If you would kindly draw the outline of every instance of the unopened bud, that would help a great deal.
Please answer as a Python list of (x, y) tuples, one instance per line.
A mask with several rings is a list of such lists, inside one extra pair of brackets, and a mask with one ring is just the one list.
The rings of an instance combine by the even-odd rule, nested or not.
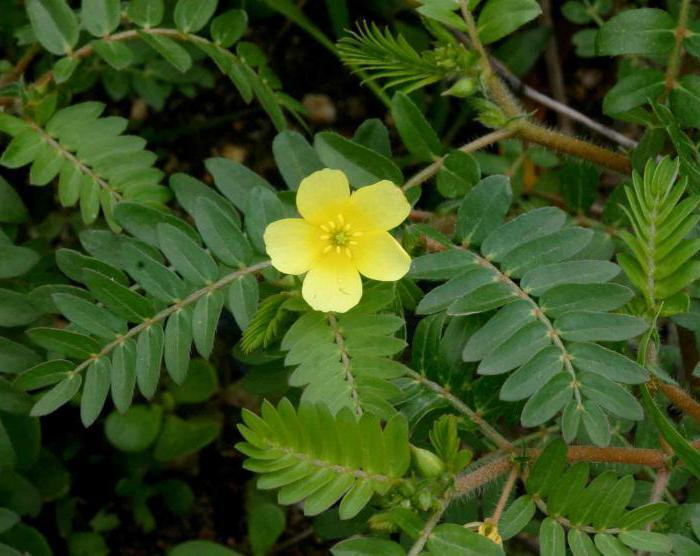
[(422, 476), (426, 478), (431, 478), (436, 477), (445, 471), (445, 464), (437, 455), (430, 451), (411, 445), (411, 451), (413, 460), (415, 467)]
[(476, 92), (478, 87), (476, 79), (469, 77), (464, 77), (455, 82), (450, 88), (443, 93), (443, 96), (453, 96), (461, 98), (465, 98), (471, 96)]

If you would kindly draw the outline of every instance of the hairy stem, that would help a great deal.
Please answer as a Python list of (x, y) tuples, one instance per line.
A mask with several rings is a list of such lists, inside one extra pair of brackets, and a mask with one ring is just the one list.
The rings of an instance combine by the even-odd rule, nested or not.
[(499, 497), (499, 499), (493, 513), (486, 521), (491, 523), (494, 525), (498, 525), (499, 521), (515, 485), (519, 474), (517, 466), (513, 466)]
[(128, 340), (137, 336), (141, 333), (155, 324), (163, 321), (172, 314), (181, 309), (194, 303), (204, 296), (216, 290), (223, 288), (241, 276), (261, 271), (270, 266), (270, 261), (264, 261), (253, 265), (227, 274), (215, 282), (195, 291), (185, 298), (164, 309), (155, 315), (130, 329), (124, 334), (107, 344), (98, 352), (75, 367), (69, 374), (76, 375), (88, 367), (95, 361), (110, 354), (114, 349)]
[(466, 0), (460, 0), (461, 13), (467, 26), (468, 35), (472, 45), (476, 50), (481, 60), (483, 80), (489, 96), (500, 108), (506, 117), (515, 120), (513, 127), (518, 137), (544, 146), (550, 149), (584, 159), (606, 168), (628, 175), (631, 171), (631, 164), (628, 157), (614, 152), (589, 142), (541, 126), (530, 121), (499, 77), (494, 71), (489, 56), (479, 38), (475, 21), (467, 6)]
[[(515, 132), (508, 129), (504, 129), (491, 132), (468, 143), (458, 148), (458, 150), (467, 153), (475, 152), (499, 141), (512, 136)], [(439, 158), (406, 181), (402, 188), (405, 191), (420, 185), (437, 174), (444, 164), (446, 156)]]
[(700, 422), (700, 404), (689, 394), (681, 388), (671, 384), (665, 383), (659, 381), (658, 386), (667, 399), (672, 402), (675, 406), (686, 414), (690, 416), (698, 422)]

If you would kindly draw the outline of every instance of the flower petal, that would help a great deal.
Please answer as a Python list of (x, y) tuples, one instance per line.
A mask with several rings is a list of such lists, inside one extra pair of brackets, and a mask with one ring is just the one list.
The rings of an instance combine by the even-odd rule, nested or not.
[(324, 224), (338, 213), (340, 208), (347, 204), (350, 194), (349, 182), (343, 171), (328, 169), (324, 169), (315, 172), (302, 180), (298, 189), (296, 199), (297, 209), (303, 218), (315, 224)]
[(264, 233), (264, 240), (267, 252), (271, 259), (272, 265), (281, 272), (289, 274), (301, 274), (307, 272), (322, 250), (322, 245), (320, 239), (320, 230), (302, 219), (294, 218), (287, 218), (270, 223)]
[(388, 180), (384, 180), (375, 184), (361, 188), (353, 192), (350, 199), (350, 203), (355, 212), (361, 216), (365, 222), (365, 229), (386, 230), (392, 229), (402, 223), (408, 217), (411, 207), (402, 190)]
[(318, 311), (328, 312), (332, 311), (341, 313), (347, 311), (353, 307), (360, 301), (362, 294), (362, 284), (360, 276), (351, 259), (344, 254), (329, 253), (316, 260), (304, 280), (302, 290), (303, 297), (312, 308)]
[(360, 239), (357, 246), (353, 249), (353, 261), (360, 273), (371, 279), (383, 281), (395, 281), (401, 279), (409, 270), (411, 259), (398, 242), (387, 231), (378, 231), (364, 234)]

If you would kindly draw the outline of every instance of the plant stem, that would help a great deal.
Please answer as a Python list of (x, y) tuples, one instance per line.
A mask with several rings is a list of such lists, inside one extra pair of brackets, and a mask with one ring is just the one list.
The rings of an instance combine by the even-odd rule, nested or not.
[(675, 406), (686, 414), (690, 416), (698, 422), (700, 422), (700, 404), (689, 394), (681, 388), (674, 385), (658, 381), (657, 383), (659, 388), (669, 401), (671, 401)]
[[(541, 19), (546, 29), (550, 30), (550, 36), (545, 49), (545, 58), (549, 83), (552, 94), (555, 99), (562, 104), (567, 105), (567, 99), (562, 71), (558, 45), (551, 13), (551, 0), (540, 0), (540, 4), (542, 11)], [(570, 134), (572, 131), (572, 124), (567, 114), (560, 112), (558, 115), (558, 122), (563, 131)]]
[(76, 375), (85, 369), (96, 360), (109, 355), (111, 351), (128, 340), (138, 335), (155, 324), (165, 320), (167, 317), (181, 309), (194, 303), (204, 296), (216, 290), (223, 288), (241, 276), (257, 272), (269, 267), (271, 261), (264, 261), (253, 265), (227, 274), (215, 282), (195, 291), (185, 298), (164, 309), (155, 315), (130, 329), (124, 334), (107, 344), (98, 352), (75, 367), (69, 374)]
[(0, 78), (0, 86), (3, 86), (16, 80), (24, 73), (31, 62), (40, 50), (39, 44), (35, 43), (30, 47), (11, 70)]
[(490, 97), (500, 108), (506, 117), (514, 121), (512, 127), (520, 138), (545, 146), (550, 149), (572, 155), (624, 174), (629, 174), (631, 170), (631, 164), (628, 157), (617, 153), (583, 140), (575, 138), (558, 131), (551, 130), (531, 122), (523, 112), (507, 88), (494, 71), (489, 56), (479, 38), (475, 21), (468, 9), (466, 0), (460, 0), (460, 5), (462, 16), (467, 26), (468, 35), (472, 45), (476, 50), (481, 60), (484, 84)]
[(428, 539), (439, 522), (452, 500), (453, 496), (452, 492), (448, 491), (441, 501), (439, 507), (426, 522), (420, 535), (407, 554), (407, 556), (416, 556), (421, 553)]
[(682, 42), (687, 33), (687, 24), (690, 4), (690, 0), (681, 0), (679, 9), (678, 22), (675, 32), (675, 44), (670, 56), (665, 77), (665, 96), (675, 87), (677, 78), (679, 73), (684, 51)]
[[(466, 153), (472, 153), (509, 137), (513, 136), (515, 132), (509, 129), (502, 129), (493, 131), (466, 144), (458, 148), (459, 151)], [(405, 191), (420, 185), (435, 175), (443, 167), (446, 156), (439, 158), (406, 181), (402, 188)]]
[(344, 338), (342, 334), (336, 318), (333, 313), (328, 313), (327, 318), (334, 336), (335, 342), (340, 352), (341, 360), (346, 381), (350, 388), (350, 393), (354, 412), (357, 416), (361, 416), (363, 412), (360, 402), (356, 382), (352, 374), (351, 367), (351, 363), (345, 345)]
[(485, 436), (491, 440), (498, 448), (510, 451), (513, 447), (512, 443), (492, 427), (476, 412), (455, 396), (447, 389), (441, 385), (428, 379), (416, 371), (409, 370), (408, 376), (423, 386), (441, 396), (456, 409), (463, 414), (479, 428)]
[(500, 496), (493, 514), (488, 518), (485, 521), (497, 526), (514, 487), (519, 474), (517, 466), (513, 466), (507, 479)]

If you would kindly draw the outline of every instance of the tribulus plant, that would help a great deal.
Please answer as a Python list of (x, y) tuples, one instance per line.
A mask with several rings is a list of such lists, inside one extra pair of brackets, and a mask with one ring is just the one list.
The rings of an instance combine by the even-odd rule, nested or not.
[(650, 2), (595, 0), (314, 0), (305, 4), (288, 0), (0, 0), (0, 555), (261, 556), (267, 554), (358, 556), (419, 556), (700, 554), (700, 404), (697, 400), (700, 322), (700, 6), (688, 0)]

